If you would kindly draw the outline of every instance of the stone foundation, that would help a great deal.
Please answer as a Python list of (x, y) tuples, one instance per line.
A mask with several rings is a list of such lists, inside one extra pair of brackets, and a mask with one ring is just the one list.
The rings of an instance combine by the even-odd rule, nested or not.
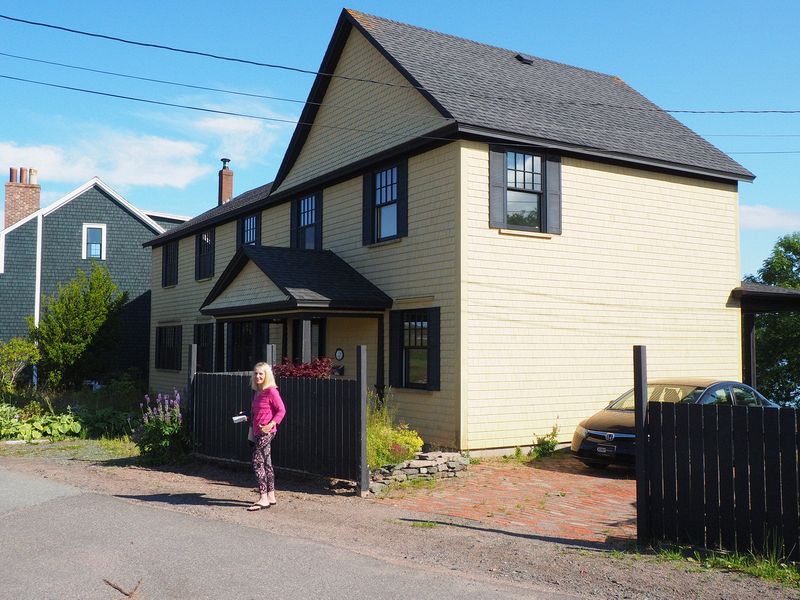
[(425, 480), (440, 479), (451, 477), (466, 477), (470, 459), (456, 452), (428, 452), (426, 453), (418, 453), (415, 458), (395, 465), (390, 465), (370, 471), (370, 479), (369, 492), (376, 495), (380, 495), (385, 492), (390, 484), (419, 479)]

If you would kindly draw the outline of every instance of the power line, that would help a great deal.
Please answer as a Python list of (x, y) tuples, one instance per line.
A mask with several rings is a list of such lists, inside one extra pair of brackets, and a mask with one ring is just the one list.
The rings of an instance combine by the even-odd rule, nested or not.
[[(63, 31), (70, 33), (139, 46), (204, 57), (225, 61), (283, 70), (318, 76), (322, 76), (391, 87), (415, 89), (421, 92), (436, 90), (448, 92), (444, 89), (393, 83), (305, 69), (274, 63), (269, 63), (168, 46), (160, 44), (130, 40), (124, 38), (79, 30), (51, 24), (23, 19), (0, 14), (0, 18), (19, 23)], [(626, 106), (592, 102), (564, 101), (556, 98), (557, 103), (568, 105), (580, 105), (652, 112), (662, 112), (680, 114), (800, 114), (800, 109), (744, 109), (722, 110), (672, 109), (664, 109), (657, 107)], [(514, 101), (528, 103), (533, 102), (527, 99), (499, 96), (490, 96), (459, 92), (465, 96), (493, 100)]]
[[(308, 102), (303, 100), (218, 88), (133, 75), (46, 60), (0, 52), (0, 56), (10, 57), (15, 59), (61, 67), (71, 69), (135, 80), (172, 86), (227, 94), (262, 99), (301, 104), (308, 104), (322, 106), (322, 102)], [(407, 112), (393, 112), (394, 115), (422, 117), (452, 122), (451, 119), (438, 114)], [(328, 108), (345, 107), (351, 110), (355, 107), (338, 104), (324, 103)], [(364, 112), (385, 112), (359, 107), (355, 109)]]
[[(0, 78), (55, 88), (101, 96), (150, 104), (230, 116), (297, 125), (311, 125), (314, 123), (274, 117), (269, 117), (244, 113), (199, 107), (195, 106), (161, 101), (100, 91), (33, 80), (0, 74)], [(363, 133), (378, 134), (387, 136), (402, 137), (407, 136), (407, 131), (402, 133), (376, 130), (316, 124), (316, 126), (330, 129)], [(419, 135), (418, 138), (446, 141), (452, 141), (453, 138)]]
[[(270, 117), (239, 112), (207, 108), (144, 98), (46, 82), (0, 74), (0, 78), (47, 87), (112, 98), (162, 106), (236, 117), (296, 125), (315, 126), (328, 129), (381, 135), (389, 137), (405, 137), (408, 133), (385, 131), (366, 128), (358, 128), (329, 125), (275, 117)], [(629, 135), (648, 135), (660, 137), (692, 137), (678, 134), (674, 135), (643, 131), (621, 131), (608, 129), (588, 128), (564, 128), (544, 126), (540, 129), (572, 133), (587, 131), (606, 133), (623, 133)], [(726, 152), (726, 154), (789, 154), (800, 153), (800, 151), (766, 151), (760, 152)], [(452, 141), (452, 138), (427, 135), (416, 135), (417, 138), (441, 141)], [(530, 147), (532, 144), (521, 144), (507, 143), (506, 146)]]

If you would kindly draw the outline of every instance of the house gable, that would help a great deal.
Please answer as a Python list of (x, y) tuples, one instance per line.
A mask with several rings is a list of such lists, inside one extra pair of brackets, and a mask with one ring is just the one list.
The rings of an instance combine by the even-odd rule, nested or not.
[(289, 169), (275, 192), (282, 192), (312, 180), (316, 177), (339, 170), (346, 166), (371, 157), (442, 128), (452, 122), (428, 101), (359, 30), (351, 28), (337, 61), (332, 66), (335, 77), (329, 78), (324, 95), (317, 99), (310, 97), (308, 101), (322, 103), (315, 110), (313, 116), (304, 111), (304, 118), (313, 118), (313, 123), (307, 131), (294, 159), (291, 147), (280, 170)]
[(289, 296), (270, 280), (256, 264), (248, 261), (238, 274), (233, 278), (225, 289), (210, 303), (204, 306), (204, 310), (214, 311), (236, 307), (246, 312), (247, 307), (264, 304), (283, 303), (289, 301)]

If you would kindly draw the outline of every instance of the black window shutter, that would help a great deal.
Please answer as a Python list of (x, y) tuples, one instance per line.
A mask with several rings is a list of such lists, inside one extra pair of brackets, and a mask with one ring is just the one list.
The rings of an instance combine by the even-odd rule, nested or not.
[(544, 226), (544, 230), (549, 233), (558, 234), (562, 234), (561, 185), (561, 157), (549, 155), (546, 158), (546, 170), (545, 174), (546, 192), (545, 196), (546, 208), (546, 213)]
[(399, 388), (403, 386), (403, 375), (402, 371), (403, 357), (403, 315), (402, 311), (390, 311), (389, 320), (389, 385)]
[(215, 351), (214, 362), (216, 371), (220, 372), (225, 370), (224, 357), (224, 336), (225, 326), (223, 322), (216, 322)]
[(195, 278), (196, 280), (200, 279), (200, 249), (202, 233), (195, 236)]
[(428, 389), (433, 390), (440, 390), (440, 307), (428, 309), (427, 313), (428, 325)]
[(362, 221), (362, 241), (363, 245), (367, 245), (372, 244), (374, 240), (373, 231), (373, 218), (372, 171), (363, 175), (363, 198)]
[(213, 277), (215, 270), (215, 235), (216, 229), (212, 228), (209, 233), (209, 241), (210, 245), (209, 262), (210, 260), (208, 271), (205, 275), (207, 277)]
[(315, 194), (315, 249), (319, 250), (323, 249), (322, 241), (323, 227), (323, 196), (322, 191)]
[(505, 227), (505, 199), (507, 186), (506, 183), (506, 155), (504, 151), (490, 149), (489, 164), (490, 187), (489, 192), (489, 215), (490, 227), (495, 228), (501, 228)]
[(259, 212), (255, 214), (256, 225), (255, 232), (255, 245), (260, 246), (261, 244), (261, 224), (262, 214), (263, 213)]
[(404, 237), (408, 235), (408, 169), (407, 160), (403, 160), (397, 165), (398, 173), (398, 191), (397, 214), (397, 233), (398, 237)]
[(290, 248), (297, 248), (299, 242), (297, 233), (298, 225), (298, 218), (299, 204), (298, 199), (292, 199), (290, 207)]
[(236, 229), (236, 248), (238, 249), (243, 243), (243, 232), (247, 217), (246, 216), (237, 220)]

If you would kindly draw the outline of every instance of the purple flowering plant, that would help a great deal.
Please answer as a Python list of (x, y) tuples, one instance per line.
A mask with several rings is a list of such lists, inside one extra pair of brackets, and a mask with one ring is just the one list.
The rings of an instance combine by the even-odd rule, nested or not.
[(174, 398), (167, 394), (159, 393), (154, 401), (148, 393), (144, 397), (144, 402), (140, 403), (142, 418), (140, 425), (133, 431), (133, 439), (140, 451), (140, 455), (147, 461), (157, 463), (179, 462), (185, 459), (190, 447), (189, 433), (184, 425), (180, 393), (174, 389)]

